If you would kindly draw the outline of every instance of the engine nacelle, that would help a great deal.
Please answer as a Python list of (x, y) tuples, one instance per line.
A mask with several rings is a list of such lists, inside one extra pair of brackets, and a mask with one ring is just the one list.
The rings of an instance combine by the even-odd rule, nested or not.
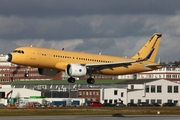
[(68, 64), (66, 70), (66, 74), (70, 75), (68, 76), (78, 77), (85, 76), (87, 74), (87, 70), (86, 66), (85, 66), (78, 64)]
[(38, 68), (38, 71), (40, 75), (54, 76), (59, 72), (58, 70), (54, 69), (40, 68)]

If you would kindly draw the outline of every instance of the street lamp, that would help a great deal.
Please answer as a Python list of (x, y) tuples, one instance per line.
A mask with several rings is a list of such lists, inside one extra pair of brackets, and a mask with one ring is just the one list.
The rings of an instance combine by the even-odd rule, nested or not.
[(51, 99), (53, 96), (53, 80), (51, 80)]

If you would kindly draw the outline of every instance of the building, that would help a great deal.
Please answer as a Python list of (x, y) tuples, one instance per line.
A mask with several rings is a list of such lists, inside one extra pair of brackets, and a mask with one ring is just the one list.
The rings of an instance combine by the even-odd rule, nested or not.
[(150, 80), (155, 79), (163, 79), (175, 81), (180, 81), (180, 66), (174, 65), (167, 65), (165, 66), (160, 69), (147, 72), (144, 72), (137, 74), (137, 79), (152, 79)]
[(82, 89), (84, 88), (80, 89), (82, 88), (78, 89), (78, 97), (80, 98), (84, 98), (88, 100), (89, 101), (97, 101), (102, 102), (102, 88), (96, 88), (90, 89), (92, 88), (88, 88)]
[(157, 103), (161, 104), (167, 102), (179, 103), (180, 101), (180, 84), (168, 80), (162, 79), (158, 79), (160, 80), (129, 80), (119, 83), (120, 86), (118, 87), (106, 88), (100, 87), (102, 88), (94, 88), (80, 89), (78, 90), (79, 96), (79, 97), (84, 98), (95, 101), (99, 101), (103, 103), (105, 102), (110, 103), (115, 103), (120, 102), (125, 104), (130, 103), (138, 103), (142, 102), (153, 103)]
[[(69, 100), (69, 99), (73, 100), (80, 99), (85, 101), (80, 103), (83, 104), (87, 103), (91, 101), (98, 101), (102, 103), (116, 103), (118, 102), (126, 104), (129, 103), (138, 103), (142, 102), (153, 103), (157, 103), (162, 104), (166, 102), (178, 103), (179, 106), (180, 104), (180, 85), (179, 83), (163, 79), (160, 79), (156, 80), (129, 80), (119, 83), (115, 85), (71, 85), (49, 85), (45, 86), (46, 85), (39, 85), (41, 86), (37, 87), (30, 86), (33, 87), (28, 89), (26, 88), (17, 88), (12, 86), (8, 87), (8, 85), (1, 85), (0, 94), (1, 101), (5, 98), (13, 97), (17, 97), (19, 91), (21, 97), (26, 97), (26, 101), (31, 99), (27, 99), (28, 97), (33, 96), (41, 96), (48, 97), (47, 101), (48, 100), (50, 101), (59, 100)], [(42, 90), (42, 86), (44, 86), (44, 87)], [(38, 91), (34, 90), (37, 89)]]
[(123, 83), (119, 83), (122, 84), (127, 84), (127, 101), (126, 103), (132, 102), (133, 103), (147, 102), (148, 103), (157, 103), (161, 104), (167, 102), (171, 102), (175, 103), (179, 101), (180, 101), (180, 84), (168, 80), (162, 79), (158, 79), (160, 80), (145, 80), (133, 81), (135, 80), (126, 81)]
[[(37, 91), (24, 88), (11, 88), (10, 84), (9, 87), (7, 86), (1, 88), (0, 91), (0, 103), (2, 103), (6, 105), (8, 104), (8, 100), (15, 100), (13, 99), (19, 100), (23, 98), (23, 99), (27, 99), (28, 97), (28, 99), (32, 96), (41, 96), (41, 91)], [(3, 84), (2, 86), (4, 86)]]
[(155, 70), (146, 72), (137, 73), (137, 74), (121, 75), (118, 76), (118, 79), (131, 79), (131, 80), (133, 79), (142, 80), (146, 79), (149, 80), (164, 79), (174, 81), (180, 81), (180, 66), (174, 65), (167, 65), (165, 66), (164, 66), (160, 69)]

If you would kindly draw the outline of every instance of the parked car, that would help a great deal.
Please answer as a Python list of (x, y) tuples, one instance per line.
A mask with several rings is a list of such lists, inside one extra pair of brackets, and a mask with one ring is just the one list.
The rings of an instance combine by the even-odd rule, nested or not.
[(6, 107), (4, 104), (0, 103), (0, 108), (2, 108)]
[(137, 106), (137, 104), (133, 103), (128, 103), (127, 106)]
[(102, 107), (103, 105), (103, 104), (99, 102), (93, 102), (95, 101), (91, 102), (90, 102), (89, 106), (95, 106)]
[(162, 106), (158, 103), (151, 103), (151, 106)]
[(176, 106), (176, 104), (174, 103), (163, 103), (162, 106)]
[(150, 104), (149, 104), (146, 102), (142, 102), (138, 103), (138, 106), (147, 106), (145, 107), (150, 106), (152, 105)]
[(109, 106), (114, 107), (115, 105), (116, 104), (108, 103), (104, 103), (103, 106)]
[(114, 104), (116, 105), (114, 106), (127, 106), (125, 104), (118, 102)]
[(38, 102), (33, 102), (34, 106), (37, 107), (41, 107), (41, 104)]

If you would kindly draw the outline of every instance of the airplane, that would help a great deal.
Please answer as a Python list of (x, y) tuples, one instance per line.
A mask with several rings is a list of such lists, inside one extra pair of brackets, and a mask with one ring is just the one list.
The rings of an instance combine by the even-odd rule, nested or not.
[[(150, 71), (161, 68), (163, 67), (160, 64), (155, 62), (156, 54), (157, 54), (160, 43), (162, 36), (162, 34), (158, 33), (154, 33), (152, 36), (142, 48), (133, 57), (129, 58), (125, 57), (111, 56), (99, 54), (96, 54), (80, 52), (70, 51), (62, 49), (62, 50), (53, 49), (36, 47), (30, 46), (26, 46), (17, 48), (6, 56), (6, 60), (9, 62), (19, 65), (21, 65), (29, 67), (34, 67), (38, 68), (38, 73), (41, 75), (55, 76), (58, 72), (65, 71), (65, 73), (69, 76), (68, 81), (70, 83), (74, 83), (76, 79), (73, 77), (82, 77), (88, 75), (89, 75), (89, 79), (88, 77), (87, 82), (89, 84), (94, 84), (95, 82), (94, 77), (93, 79), (92, 74), (116, 75), (134, 74), (135, 73)], [(25, 78), (29, 76), (28, 69), (25, 74)]]

